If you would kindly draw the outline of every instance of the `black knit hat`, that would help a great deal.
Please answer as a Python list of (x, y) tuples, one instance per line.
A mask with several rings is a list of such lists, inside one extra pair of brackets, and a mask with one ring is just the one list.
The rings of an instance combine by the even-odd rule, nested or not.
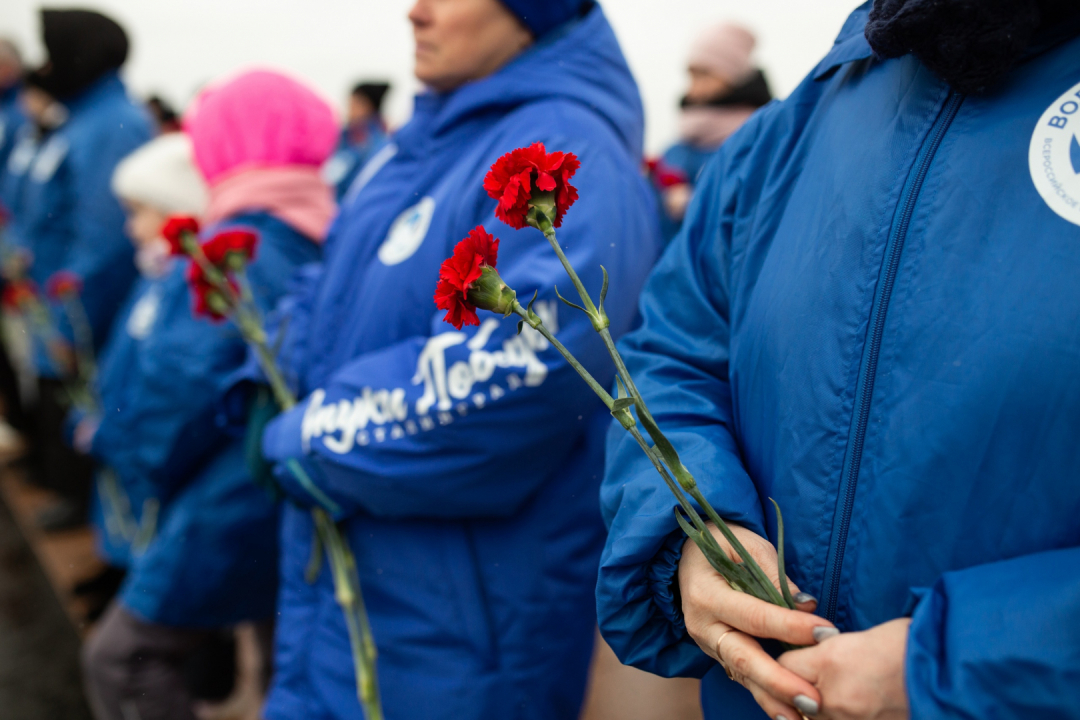
[(48, 62), (36, 72), (39, 85), (57, 99), (64, 100), (75, 96), (110, 71), (120, 68), (127, 59), (129, 44), (127, 36), (122, 27), (113, 20), (97, 12), (85, 10), (63, 10), (43, 9), (41, 12), (44, 44), (48, 53)]
[(376, 113), (381, 113), (381, 106), (385, 96), (391, 87), (389, 83), (383, 82), (361, 82), (354, 86), (351, 93), (354, 96), (363, 97), (369, 100)]

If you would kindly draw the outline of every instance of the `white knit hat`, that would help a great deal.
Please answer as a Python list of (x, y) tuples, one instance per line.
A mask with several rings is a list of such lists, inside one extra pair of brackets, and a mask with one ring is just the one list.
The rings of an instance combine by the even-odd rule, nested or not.
[(726, 23), (709, 28), (697, 38), (691, 48), (688, 65), (709, 70), (728, 80), (731, 84), (737, 84), (747, 78), (754, 70), (752, 55), (757, 40), (752, 32), (741, 26), (731, 23)]
[(148, 142), (122, 160), (115, 169), (111, 185), (113, 193), (122, 200), (141, 202), (165, 213), (201, 216), (207, 206), (207, 191), (205, 183), (195, 167), (191, 141), (185, 133), (176, 132), (162, 135)]

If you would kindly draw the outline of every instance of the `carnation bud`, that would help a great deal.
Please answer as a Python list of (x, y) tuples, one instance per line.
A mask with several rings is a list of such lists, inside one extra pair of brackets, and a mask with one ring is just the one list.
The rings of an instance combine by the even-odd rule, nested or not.
[(469, 302), (478, 308), (501, 314), (505, 317), (510, 315), (513, 311), (516, 300), (516, 292), (505, 284), (494, 267), (486, 265), (481, 268), (481, 275), (468, 289), (467, 298)]

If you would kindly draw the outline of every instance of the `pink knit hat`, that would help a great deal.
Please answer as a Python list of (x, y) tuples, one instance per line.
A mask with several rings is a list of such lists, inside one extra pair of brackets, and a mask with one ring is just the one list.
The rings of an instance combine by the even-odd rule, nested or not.
[(697, 38), (691, 49), (688, 65), (709, 70), (735, 84), (745, 79), (753, 72), (754, 68), (751, 57), (756, 43), (756, 38), (749, 30), (738, 25), (727, 23), (709, 28)]
[(213, 186), (226, 177), (248, 169), (290, 166), (321, 166), (333, 151), (337, 141), (337, 125), (332, 108), (306, 86), (278, 72), (260, 70), (247, 72), (225, 83), (205, 90), (197, 99), (185, 119), (185, 129), (192, 139), (196, 163), (209, 185)]

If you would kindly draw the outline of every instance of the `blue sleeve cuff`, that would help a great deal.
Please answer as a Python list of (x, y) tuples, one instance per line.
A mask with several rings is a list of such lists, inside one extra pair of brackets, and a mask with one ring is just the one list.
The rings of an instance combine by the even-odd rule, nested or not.
[(271, 462), (280, 463), (292, 458), (298, 458), (306, 455), (302, 443), (302, 425), (307, 403), (302, 403), (296, 407), (279, 415), (267, 424), (262, 440), (262, 450), (265, 458)]
[(646, 569), (646, 579), (653, 596), (653, 601), (662, 614), (672, 625), (677, 635), (686, 636), (685, 622), (681, 609), (681, 600), (678, 583), (678, 569), (683, 546), (688, 538), (680, 528), (669, 535)]

